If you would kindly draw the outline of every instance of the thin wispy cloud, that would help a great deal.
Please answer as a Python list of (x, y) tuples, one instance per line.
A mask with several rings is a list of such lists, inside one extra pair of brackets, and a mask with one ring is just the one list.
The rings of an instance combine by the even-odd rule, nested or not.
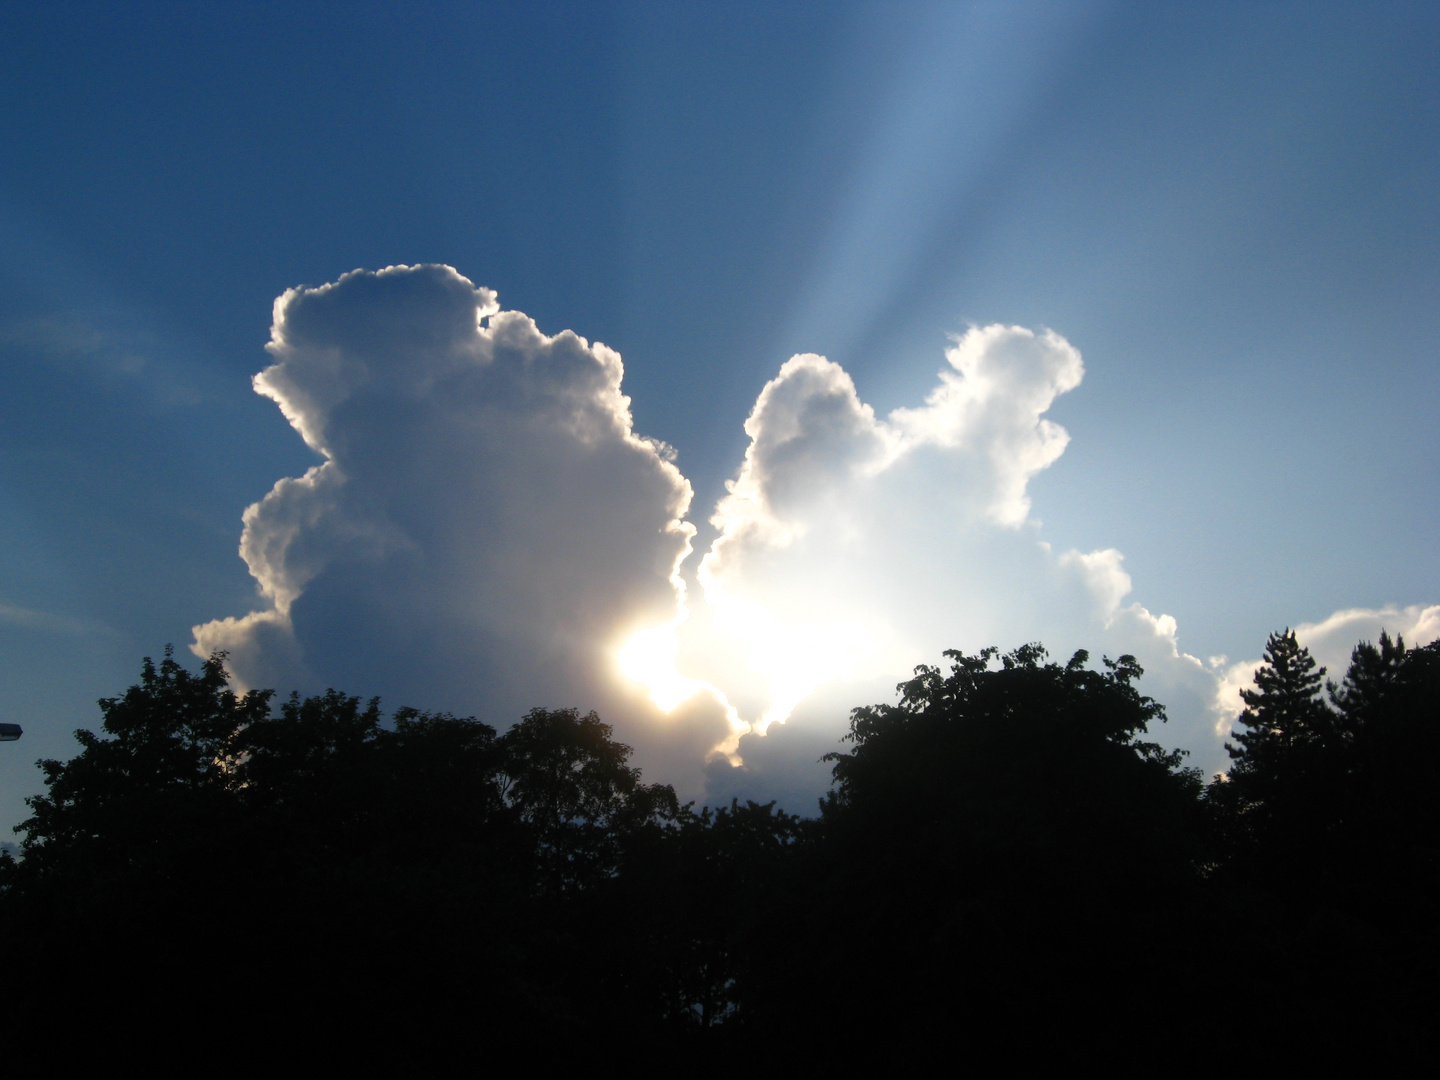
[(82, 618), (16, 605), (0, 600), (0, 622), (29, 630), (82, 637), (118, 637), (117, 631), (93, 619)]
[(154, 362), (155, 343), (132, 331), (122, 331), (105, 325), (106, 320), (72, 312), (56, 312), (0, 322), (0, 351), (36, 358), (66, 374), (107, 387), (121, 385), (139, 389), (152, 404), (165, 408), (197, 406), (205, 400), (205, 395), (173, 365)]

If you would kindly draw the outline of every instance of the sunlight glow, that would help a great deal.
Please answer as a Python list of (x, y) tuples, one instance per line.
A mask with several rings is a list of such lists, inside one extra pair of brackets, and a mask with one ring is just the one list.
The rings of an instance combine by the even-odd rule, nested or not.
[(700, 693), (708, 693), (723, 709), (730, 727), (729, 735), (709, 751), (709, 757), (724, 756), (735, 768), (743, 764), (737, 750), (740, 736), (752, 730), (752, 725), (740, 718), (738, 711), (719, 688), (710, 683), (680, 674), (676, 665), (678, 628), (688, 619), (688, 611), (682, 606), (680, 613), (669, 622), (642, 630), (632, 635), (618, 651), (617, 658), (622, 675), (647, 687), (650, 700), (667, 715)]
[(638, 631), (619, 649), (618, 658), (622, 673), (627, 677), (646, 686), (651, 701), (667, 714), (709, 686), (701, 681), (683, 676), (676, 669), (676, 621)]
[(728, 593), (710, 581), (705, 590), (706, 601), (716, 610), (716, 625), (723, 632), (746, 643), (746, 666), (763, 680), (768, 690), (769, 703), (760, 717), (749, 726), (754, 733), (764, 736), (771, 724), (785, 721), (805, 697), (825, 684), (867, 665), (879, 649), (876, 640), (863, 626), (855, 622), (824, 624), (783, 620), (763, 606)]
[[(1036, 18), (1005, 9), (940, 7), (920, 9), (894, 33), (899, 49), (911, 58), (877, 110), (888, 120), (875, 126), (837, 190), (830, 230), (816, 249), (778, 338), (777, 351), (797, 351), (770, 387), (803, 388), (806, 381), (831, 384), (813, 395), (815, 403), (854, 401), (857, 429), (853, 467), (856, 490), (917, 446), (953, 450), (963, 437), (972, 435), (994, 411), (993, 399), (1013, 396), (1033, 353), (1061, 366), (1030, 388), (1043, 397), (1074, 388), (1083, 370), (1078, 353), (1056, 335), (1045, 335), (1037, 352), (1035, 333), (1016, 327), (971, 327), (946, 354), (950, 365), (923, 407), (899, 410), (886, 422), (877, 422), (841, 368), (805, 351), (821, 340), (843, 354), (866, 338), (947, 252), (943, 241), (993, 181), (1055, 67), (1048, 59), (1018, 69), (1010, 60), (1021, 51), (1054, 55), (1074, 43), (1092, 15), (1066, 15), (1058, 27), (1047, 11), (1043, 34)], [(677, 562), (675, 576), (681, 611), (671, 622), (634, 632), (616, 653), (620, 672), (647, 689), (650, 700), (667, 715), (701, 694), (711, 694), (730, 718), (730, 735), (710, 751), (740, 765), (739, 742), (747, 734), (763, 736), (824, 685), (902, 669), (911, 656), (880, 612), (844, 585), (858, 554), (844, 548), (845, 566), (806, 562), (789, 577), (764, 582), (763, 561), (803, 540), (806, 511), (775, 512), (758, 465), (752, 478), (743, 467), (711, 519), (733, 551), (723, 560), (714, 545), (694, 570), (693, 621)], [(1039, 419), (1018, 443), (1006, 444), (984, 511), (997, 525), (1019, 529), (1029, 520), (1028, 478), (1057, 459), (1069, 437), (1057, 425)], [(813, 434), (816, 454), (832, 452), (823, 422)], [(991, 356), (1012, 339), (1023, 357)], [(751, 717), (745, 720), (717, 684), (727, 687)], [(760, 421), (754, 413), (745, 428), (755, 438)], [(1014, 105), (999, 111), (992, 104), (1001, 95)], [(772, 431), (779, 444), (794, 433)], [(845, 527), (842, 514), (830, 526)]]
[(685, 609), (672, 621), (634, 633), (615, 654), (622, 674), (647, 688), (649, 699), (666, 715), (699, 694), (708, 693), (725, 710), (731, 733), (709, 751), (712, 757), (723, 756), (734, 766), (740, 766), (739, 741), (744, 734), (766, 735), (772, 724), (783, 723), (806, 697), (827, 683), (872, 666), (881, 651), (875, 636), (858, 623), (825, 624), (782, 621), (765, 607), (727, 593), (710, 582), (703, 601), (714, 615), (710, 630), (698, 632), (744, 644), (744, 664), (765, 688), (767, 703), (757, 720), (744, 720), (722, 690), (709, 681), (682, 674), (677, 667), (678, 636), (690, 613)]

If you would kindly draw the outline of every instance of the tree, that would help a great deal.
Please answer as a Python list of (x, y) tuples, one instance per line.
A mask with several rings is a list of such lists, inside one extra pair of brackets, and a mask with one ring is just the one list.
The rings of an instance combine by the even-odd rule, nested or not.
[(1259, 1042), (1331, 1042), (1337, 1030), (1368, 1050), (1406, 1046), (1430, 1038), (1440, 953), (1435, 936), (1440, 873), (1434, 838), (1440, 825), (1440, 656), (1434, 646), (1412, 651), (1383, 633), (1378, 644), (1358, 643), (1342, 684), (1328, 683), (1329, 705), (1318, 693), (1324, 672), (1289, 630), (1269, 636), (1254, 688), (1243, 693), (1246, 708), (1238, 719), (1231, 772), (1211, 785), (1208, 799), (1221, 838), (1214, 880), (1219, 908), (1234, 912), (1224, 946), (1230, 968), (1242, 972), (1251, 1003), (1244, 1037)]
[(1128, 1032), (1166, 1004), (1154, 988), (1176, 985), (1177, 941), (1186, 938), (1185, 903), (1197, 881), (1202, 819), (1199, 776), (1146, 736), (1149, 724), (1165, 719), (1163, 707), (1136, 687), (1143, 670), (1132, 656), (1108, 659), (1095, 671), (1082, 650), (1064, 664), (1048, 661), (1043, 647), (1033, 643), (1004, 654), (990, 647), (975, 655), (949, 650), (950, 672), (923, 665), (899, 687), (900, 701), (857, 708), (851, 714), (848, 751), (832, 754), (834, 784), (822, 804), (820, 850), (803, 923), (787, 927), (795, 943), (776, 942), (758, 957), (771, 997), (757, 997), (748, 1015), (757, 1018), (810, 1010), (800, 1027), (840, 1014), (864, 1018), (872, 1046), (936, 1048), (937, 1032), (977, 1053), (1015, 1044), (1042, 1015), (1058, 1040), (1076, 1046), (1101, 1038), (1111, 1015), (1125, 1016)]
[(640, 771), (627, 764), (633, 749), (612, 739), (612, 728), (592, 712), (582, 717), (576, 709), (545, 710), (536, 708), (500, 737), (500, 789), (507, 804), (532, 832), (547, 887), (563, 890), (583, 887), (614, 873), (626, 845), (638, 834), (676, 820), (680, 808), (672, 787), (640, 783)]
[[(245, 884), (243, 818), (233, 792), (234, 734), (268, 714), (269, 691), (236, 695), (229, 686), (221, 655), (210, 656), (194, 674), (179, 665), (168, 647), (160, 664), (145, 658), (139, 682), (117, 698), (101, 699), (102, 731), (77, 730), (80, 753), (69, 761), (41, 760), (47, 792), (27, 799), (32, 815), (20, 825), (22, 859), (5, 869), (0, 906), (0, 922), (21, 928), (7, 956), (5, 997), (18, 1012), (11, 1030), (29, 1040), (32, 1049), (73, 1039), (73, 1010), (65, 1008), (80, 983), (106, 1017), (98, 1023), (117, 1045), (120, 1028), (138, 1029), (147, 1015), (181, 1016), (220, 987), (237, 983), (237, 972), (223, 961), (247, 912), (235, 898)], [(167, 1033), (173, 1037), (185, 1021), (174, 1018)]]
[(1184, 752), (1166, 751), (1145, 737), (1149, 723), (1164, 720), (1164, 708), (1134, 686), (1143, 671), (1132, 656), (1104, 660), (1102, 670), (1088, 669), (1084, 650), (1062, 665), (1046, 661), (1045, 649), (1032, 643), (1003, 655), (991, 647), (973, 656), (949, 650), (950, 674), (923, 665), (900, 688), (899, 704), (862, 707), (852, 712), (849, 753), (833, 753), (834, 784), (822, 807), (829, 831), (867, 849), (866, 862), (879, 867), (901, 856), (917, 860), (909, 874), (912, 889), (917, 871), (940, 885), (939, 896), (974, 889), (987, 876), (1011, 889), (1023, 882), (1131, 903), (1140, 891), (1185, 879), (1193, 870), (1199, 774), (1180, 768)]
[(787, 894), (797, 844), (807, 823), (769, 804), (733, 799), (729, 807), (681, 810), (677, 830), (630, 862), (608, 898), (611, 924), (628, 926), (623, 956), (615, 956), (615, 965), (666, 1020), (680, 1030), (709, 1029), (741, 1019), (751, 961), (766, 950), (771, 938), (788, 936), (801, 913), (793, 909)]
[(25, 835), (22, 845), (24, 876), (78, 874), (166, 872), (213, 860), (213, 837), (205, 829), (218, 829), (232, 807), (226, 793), (235, 763), (235, 734), (268, 715), (271, 691), (254, 691), (238, 697), (230, 688), (222, 654), (211, 655), (194, 675), (177, 663), (168, 645), (160, 665), (145, 657), (140, 680), (121, 697), (100, 700), (103, 737), (85, 729), (75, 732), (82, 753), (68, 762), (50, 759), (39, 762), (49, 792), (26, 799), (33, 815), (16, 828)]
[(1236, 720), (1235, 743), (1225, 743), (1225, 749), (1235, 763), (1228, 776), (1249, 802), (1258, 804), (1275, 797), (1282, 788), (1288, 788), (1316, 753), (1333, 744), (1339, 730), (1319, 693), (1327, 669), (1317, 666), (1308, 649), (1299, 645), (1293, 631), (1288, 629), (1268, 637), (1262, 661), (1253, 678), (1256, 689), (1241, 690), (1241, 697), (1246, 707)]
[(1346, 766), (1343, 756), (1344, 733), (1338, 717), (1319, 696), (1325, 673), (1289, 628), (1268, 636), (1261, 664), (1254, 676), (1254, 688), (1240, 691), (1246, 707), (1234, 722), (1234, 741), (1224, 745), (1233, 762), (1227, 776), (1217, 777), (1209, 791), (1209, 803), (1216, 811), (1221, 860), (1244, 877), (1286, 889), (1301, 881), (1311, 882), (1322, 863), (1323, 838), (1335, 813)]
[(1242, 729), (1234, 734), (1239, 747), (1227, 742), (1226, 749), (1236, 764), (1230, 775), (1253, 789), (1254, 797), (1262, 798), (1310, 754), (1336, 735), (1337, 727), (1319, 695), (1326, 669), (1317, 667), (1307, 648), (1298, 645), (1294, 632), (1288, 629), (1268, 637), (1262, 663), (1253, 678), (1257, 689), (1240, 692), (1246, 707), (1236, 721)]
[[(825, 818), (836, 822), (861, 810), (875, 822), (898, 815), (928, 834), (942, 821), (971, 831), (993, 816), (1004, 815), (994, 826), (1012, 833), (1004, 843), (1017, 839), (1016, 823), (1039, 814), (1055, 815), (1044, 836), (1056, 828), (1069, 833), (1083, 826), (1078, 809), (1109, 817), (1112, 797), (1128, 797), (1123, 777), (1151, 779), (1163, 789), (1193, 786), (1196, 776), (1179, 768), (1184, 752), (1167, 751), (1143, 738), (1151, 722), (1165, 720), (1163, 705), (1139, 693), (1133, 684), (1144, 673), (1132, 655), (1103, 661), (1104, 671), (1087, 670), (1088, 653), (1079, 650), (1065, 666), (1045, 662), (1044, 647), (1031, 643), (1002, 656), (993, 646), (972, 657), (957, 651), (945, 652), (953, 662), (949, 676), (930, 666), (918, 667), (914, 678), (899, 685), (900, 703), (854, 709), (849, 736), (853, 751), (826, 755), (834, 764), (834, 787), (824, 804)], [(1123, 814), (1113, 824), (1127, 830)]]
[(1363, 912), (1379, 926), (1407, 926), (1411, 932), (1427, 932), (1440, 915), (1440, 858), (1435, 839), (1440, 833), (1440, 641), (1408, 650), (1402, 638), (1381, 634), (1378, 644), (1362, 641), (1355, 647), (1343, 683), (1328, 687), (1344, 735), (1344, 775), (1327, 862), (1334, 867), (1350, 907)]
[(1364, 727), (1369, 719), (1384, 707), (1388, 699), (1399, 689), (1405, 674), (1407, 652), (1403, 637), (1397, 635), (1393, 641), (1383, 629), (1377, 646), (1367, 641), (1359, 642), (1352, 651), (1351, 663), (1341, 684), (1326, 683), (1331, 702), (1344, 719), (1346, 729), (1353, 733)]
[[(213, 1050), (217, 1021), (254, 1039), (309, 1043), (311, 1051), (353, 1045), (368, 1065), (411, 1071), (437, 1047), (475, 1039), (477, 1017), (486, 1018), (480, 1041), (557, 1055), (602, 1032), (612, 1046), (664, 1027), (664, 1014), (628, 990), (625, 941), (616, 941), (617, 924), (638, 935), (643, 924), (614, 918), (611, 884), (639, 857), (672, 835), (681, 811), (670, 787), (644, 784), (607, 724), (572, 710), (534, 711), (502, 736), (477, 720), (401, 709), (387, 722), (378, 705), (333, 690), (306, 699), (294, 694), (272, 714), (270, 690), (237, 695), (228, 686), (223, 656), (212, 656), (192, 675), (167, 651), (160, 665), (145, 660), (139, 682), (120, 697), (101, 701), (103, 731), (78, 733), (82, 751), (69, 762), (42, 761), (48, 791), (31, 799), (22, 860), (0, 859), (0, 922), (25, 929), (9, 946), (0, 986), (37, 1061), (69, 1034), (77, 978), (98, 1007), (86, 1033), (97, 1046), (114, 1047), (145, 1031), (147, 1054), (194, 1058)], [(373, 1040), (375, 1009), (384, 1008), (386, 1039)]]

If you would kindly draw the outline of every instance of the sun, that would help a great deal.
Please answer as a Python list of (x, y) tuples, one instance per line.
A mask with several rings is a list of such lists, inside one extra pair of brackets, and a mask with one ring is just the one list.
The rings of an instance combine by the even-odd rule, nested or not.
[(686, 701), (707, 688), (707, 683), (681, 675), (676, 669), (677, 642), (676, 637), (678, 620), (638, 631), (630, 637), (618, 651), (617, 658), (622, 675), (646, 687), (651, 701), (664, 713), (670, 713)]
[[(715, 617), (704, 621), (704, 628), (687, 625), (689, 611), (683, 609), (673, 620), (635, 632), (615, 651), (617, 665), (622, 676), (644, 687), (651, 702), (668, 715), (698, 695), (707, 694), (725, 711), (731, 732), (711, 749), (711, 756), (723, 756), (736, 766), (743, 764), (738, 752), (740, 736), (752, 733), (763, 737), (774, 723), (784, 723), (799, 704), (821, 686), (868, 668), (879, 650), (875, 634), (858, 622), (794, 622), (781, 619), (764, 607), (712, 588), (704, 601)], [(715, 650), (742, 642), (748, 676), (764, 689), (765, 706), (754, 719), (743, 720), (725, 692), (712, 682), (680, 673), (677, 666), (681, 630), (713, 635)], [(688, 648), (690, 655), (707, 651)]]

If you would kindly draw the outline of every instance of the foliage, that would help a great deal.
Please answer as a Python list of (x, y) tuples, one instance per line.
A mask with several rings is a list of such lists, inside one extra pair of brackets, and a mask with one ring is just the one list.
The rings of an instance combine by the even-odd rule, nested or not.
[(560, 890), (582, 886), (615, 873), (625, 845), (639, 831), (673, 822), (680, 812), (674, 791), (668, 786), (641, 784), (639, 770), (629, 766), (631, 747), (611, 740), (612, 729), (593, 712), (581, 717), (576, 709), (532, 710), (498, 740), (502, 764), (497, 778), (505, 801), (532, 832), (549, 885)]
[(26, 834), (21, 846), (28, 875), (91, 875), (153, 869), (207, 856), (206, 830), (219, 828), (231, 809), (225, 795), (235, 758), (234, 735), (267, 714), (271, 692), (255, 690), (241, 697), (230, 691), (221, 656), (208, 659), (197, 676), (179, 666), (168, 647), (158, 667), (146, 657), (139, 682), (121, 697), (100, 700), (104, 738), (84, 729), (75, 733), (83, 751), (70, 762), (40, 761), (49, 792), (26, 800), (33, 814), (16, 829)]
[[(1063, 1017), (1064, 1038), (1078, 1048), (1100, 1031), (1101, 1010), (1141, 1017), (1154, 1006), (1131, 988), (1151, 984), (1176, 963), (1175, 941), (1182, 935), (1186, 896), (1197, 887), (1202, 818), (1198, 776), (1180, 767), (1182, 756), (1147, 739), (1148, 725), (1165, 718), (1162, 705), (1137, 690), (1142, 668), (1128, 655), (1089, 669), (1084, 651), (1062, 664), (1051, 662), (1038, 644), (1011, 651), (948, 652), (949, 672), (925, 665), (899, 687), (899, 701), (853, 710), (847, 751), (829, 755), (835, 778), (819, 824), (820, 851), (808, 897), (815, 914), (795, 945), (776, 944), (766, 958), (770, 991), (787, 982), (780, 970), (815, 972), (786, 996), (806, 1001), (810, 1024), (843, 1011), (867, 1017), (871, 1045), (917, 1048), (911, 1067), (924, 1067), (917, 1050), (965, 1016), (969, 1051), (981, 1060), (1039, 1015)], [(783, 1007), (773, 996), (763, 1009)]]
[[(1378, 644), (1359, 642), (1341, 684), (1328, 683), (1328, 704), (1319, 693), (1324, 672), (1289, 630), (1270, 636), (1253, 688), (1242, 693), (1247, 709), (1237, 718), (1237, 746), (1227, 744), (1234, 762), (1228, 778), (1212, 785), (1210, 794), (1226, 838), (1225, 860), (1237, 874), (1288, 894), (1292, 903), (1314, 906), (1348, 894), (1353, 909), (1365, 882), (1387, 881), (1393, 906), (1399, 867), (1434, 867), (1433, 844), (1440, 762), (1440, 644), (1408, 651), (1403, 640), (1382, 633)], [(1381, 907), (1377, 897), (1361, 906)]]
[[(1400, 687), (1412, 670), (1407, 664), (1407, 652), (1402, 636), (1392, 639), (1382, 630), (1378, 645), (1363, 641), (1357, 644), (1352, 652), (1351, 664), (1341, 684), (1326, 682), (1330, 699), (1336, 709), (1345, 719), (1347, 728), (1354, 731), (1364, 727), (1368, 719), (1384, 708), (1387, 701)], [(1411, 653), (1409, 659), (1414, 664), (1415, 656)]]
[[(1290, 631), (1272, 636), (1237, 728), (1230, 779), (1209, 787), (1149, 735), (1164, 708), (1140, 692), (1135, 658), (1050, 662), (1040, 645), (947, 654), (949, 670), (919, 666), (892, 703), (856, 708), (817, 821), (752, 802), (695, 810), (665, 785), (647, 785), (607, 723), (574, 709), (533, 710), (502, 734), (475, 719), (397, 709), (336, 692), (276, 702), (269, 691), (233, 694), (220, 655), (190, 674), (168, 652), (121, 697), (101, 701), (102, 732), (81, 732), (75, 759), (42, 762), (48, 792), (31, 800), (21, 860), (0, 859), (0, 920), (27, 928), (7, 952), (7, 1001), (37, 1063), (65, 1036), (77, 977), (104, 1006), (94, 1046), (154, 1046), (155, 1017), (165, 1017), (169, 1053), (191, 1059), (211, 1051), (217, 1017), (251, 1041), (353, 1049), (355, 1066), (433, 1072), (460, 1041), (564, 1065), (649, 1056), (710, 1062), (715, 1072), (923, 1067), (941, 1039), (963, 1038), (972, 1062), (1038, 1045), (1077, 1055), (1124, 1052), (1147, 1066), (1176, 1039), (1197, 1040), (1239, 971), (1268, 1018), (1234, 1039), (1349, 1029), (1370, 1045), (1414, 1043), (1433, 1010), (1440, 892), (1440, 644), (1409, 650), (1400, 639), (1358, 644), (1344, 679), (1320, 698), (1321, 672)], [(847, 1018), (844, 1038), (815, 1040), (796, 1034), (833, 1031)]]
[(617, 897), (644, 922), (632, 945), (642, 950), (653, 983), (648, 990), (662, 1015), (686, 1029), (709, 1029), (740, 1017), (754, 991), (752, 956), (759, 951), (787, 903), (793, 849), (803, 838), (804, 822), (769, 803), (731, 801), (731, 805), (694, 811), (687, 807), (670, 842), (642, 865), (636, 865)]
[(1047, 848), (1093, 866), (1094, 844), (1133, 843), (1159, 857), (1163, 848), (1133, 833), (1157, 830), (1156, 813), (1166, 822), (1194, 802), (1199, 777), (1179, 767), (1184, 754), (1142, 739), (1151, 721), (1164, 721), (1164, 708), (1133, 685), (1143, 672), (1133, 657), (1105, 658), (1101, 672), (1085, 668), (1089, 655), (1078, 651), (1065, 666), (1046, 662), (1044, 649), (1028, 644), (1002, 656), (994, 647), (973, 656), (950, 650), (950, 674), (923, 665), (899, 688), (899, 703), (854, 709), (848, 738), (855, 749), (826, 756), (834, 765), (834, 787), (824, 804), (825, 818), (839, 826), (848, 818), (863, 818), (869, 828), (880, 825), (949, 849), (962, 837), (968, 846), (1009, 853)]
[(1409, 651), (1402, 640), (1382, 634), (1378, 645), (1359, 642), (1341, 684), (1328, 683), (1328, 704), (1319, 694), (1321, 670), (1289, 630), (1270, 636), (1254, 688), (1245, 692), (1230, 776), (1213, 782), (1207, 795), (1216, 828), (1215, 883), (1219, 902), (1237, 912), (1225, 945), (1268, 1011), (1268, 1030), (1302, 1032), (1316, 1040), (1331, 1040), (1342, 1030), (1353, 1046), (1411, 1046), (1433, 1017), (1440, 952), (1434, 929), (1440, 919), (1440, 863), (1434, 841), (1440, 821), (1440, 643)]
[(1246, 801), (1258, 804), (1313, 764), (1317, 756), (1332, 748), (1344, 736), (1319, 694), (1326, 669), (1317, 667), (1308, 650), (1297, 643), (1294, 632), (1288, 629), (1282, 633), (1268, 636), (1262, 664), (1254, 676), (1255, 688), (1240, 691), (1246, 708), (1238, 717), (1235, 738), (1239, 746), (1227, 743), (1226, 748), (1235, 764), (1229, 775)]

